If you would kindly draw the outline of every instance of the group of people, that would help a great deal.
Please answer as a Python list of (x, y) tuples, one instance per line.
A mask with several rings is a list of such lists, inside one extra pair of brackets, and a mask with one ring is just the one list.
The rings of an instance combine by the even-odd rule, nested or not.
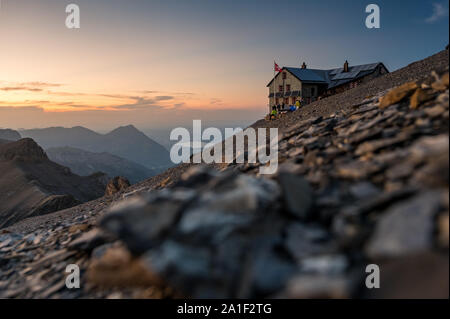
[(270, 114), (270, 119), (276, 119), (277, 116), (283, 112), (293, 112), (300, 108), (302, 104), (300, 100), (298, 100), (294, 103), (296, 104), (290, 105), (286, 110), (286, 106), (284, 103), (280, 105), (280, 104), (272, 106), (272, 110)]

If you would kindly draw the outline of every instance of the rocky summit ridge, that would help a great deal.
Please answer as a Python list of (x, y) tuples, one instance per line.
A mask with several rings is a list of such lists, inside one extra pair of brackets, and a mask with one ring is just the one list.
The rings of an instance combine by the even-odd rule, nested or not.
[(47, 160), (47, 156), (45, 152), (33, 139), (29, 138), (24, 138), (12, 143), (0, 145), (0, 154), (1, 158), (6, 160), (29, 161), (27, 162)]
[[(344, 93), (352, 103), (338, 104), (342, 96), (330, 97), (296, 112), (294, 124), (289, 117), (273, 122), (257, 122), (255, 126), (280, 126), (279, 151), (280, 166), (277, 174), (266, 178), (258, 175), (258, 164), (228, 164), (215, 167), (185, 164), (112, 195), (63, 211), (26, 220), (0, 231), (0, 297), (7, 298), (227, 298), (231, 297), (246, 298), (262, 297), (277, 298), (448, 298), (449, 206), (449, 105), (448, 50), (437, 55), (380, 79)], [(370, 290), (365, 287), (366, 266), (377, 264), (383, 273), (381, 289)], [(65, 266), (76, 263), (81, 269), (81, 289), (66, 289), (65, 284)], [(317, 106), (317, 114), (309, 114)]]

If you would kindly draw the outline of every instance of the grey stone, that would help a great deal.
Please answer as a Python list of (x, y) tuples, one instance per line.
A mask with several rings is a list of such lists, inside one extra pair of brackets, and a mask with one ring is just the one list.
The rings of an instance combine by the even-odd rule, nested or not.
[(146, 252), (142, 257), (146, 264), (147, 263), (151, 270), (159, 274), (170, 283), (188, 295), (194, 297), (204, 297), (202, 291), (204, 289), (203, 285), (214, 287), (214, 277), (210, 274), (211, 262), (211, 252), (207, 249), (199, 247), (191, 247), (169, 240), (167, 240), (159, 246)]
[(364, 289), (362, 298), (381, 299), (448, 299), (449, 293), (449, 259), (447, 254), (439, 254), (430, 251), (422, 253), (413, 254), (392, 259), (373, 260), (379, 266), (381, 271), (381, 284), (379, 289)]
[(216, 185), (199, 195), (196, 201), (187, 207), (180, 219), (177, 229), (183, 236), (188, 236), (191, 240), (196, 240), (200, 242), (207, 241), (213, 243), (219, 243), (230, 233), (238, 229), (247, 227), (256, 220), (262, 218), (264, 213), (276, 199), (280, 191), (276, 183), (270, 180), (259, 179), (244, 175), (239, 175)]
[(377, 162), (355, 161), (338, 166), (335, 173), (338, 177), (347, 179), (358, 180), (367, 178), (383, 170), (385, 166), (383, 163)]
[(371, 183), (369, 182), (360, 182), (350, 186), (350, 193), (354, 198), (358, 199), (362, 199), (377, 196), (381, 193), (381, 190)]
[(88, 232), (83, 234), (78, 238), (69, 243), (69, 248), (75, 250), (79, 250), (89, 252), (98, 246), (113, 240), (110, 236), (99, 229), (95, 228)]
[(410, 177), (413, 173), (415, 168), (414, 164), (410, 162), (403, 162), (393, 166), (388, 170), (386, 172), (386, 177), (391, 180), (395, 180), (402, 179)]
[(299, 176), (293, 174), (287, 173), (280, 173), (278, 177), (279, 182), (283, 192), (283, 196), (287, 211), (294, 216), (298, 218), (303, 220), (307, 220), (312, 217), (313, 195), (311, 188), (308, 182), (303, 178)]
[(184, 201), (166, 200), (166, 194), (159, 193), (156, 195), (151, 194), (146, 197), (137, 197), (127, 200), (112, 208), (108, 214), (101, 220), (100, 224), (102, 228), (124, 241), (131, 250), (137, 253), (143, 253), (154, 245), (164, 233), (170, 230), (177, 219)]
[(313, 256), (305, 258), (301, 261), (300, 268), (302, 273), (318, 274), (337, 275), (342, 274), (346, 271), (349, 266), (349, 261), (345, 255), (320, 255), (318, 256)]
[(252, 286), (255, 291), (251, 294), (243, 297), (250, 297), (251, 295), (262, 296), (268, 295), (283, 288), (287, 282), (296, 272), (296, 267), (288, 260), (279, 256), (272, 250), (266, 249), (268, 250), (261, 250), (259, 254), (254, 257), (252, 261), (252, 268), (251, 272), (252, 280)]
[(200, 209), (198, 210), (192, 210), (184, 214), (179, 223), (177, 229), (183, 236), (187, 236), (192, 241), (196, 241), (200, 243), (206, 241), (211, 244), (219, 244), (232, 232), (240, 228), (249, 227), (256, 217), (248, 214), (224, 213), (226, 212), (209, 211), (205, 209)]
[(21, 235), (17, 234), (3, 234), (5, 235), (0, 235), (0, 248), (4, 248), (7, 247), (12, 246), (22, 239), (23, 238)]
[(205, 184), (213, 178), (218, 176), (218, 173), (204, 165), (198, 165), (191, 168), (182, 174), (180, 182), (176, 186), (190, 187), (201, 186)]
[(339, 299), (350, 298), (353, 290), (352, 285), (352, 281), (343, 276), (333, 276), (317, 274), (313, 275), (301, 275), (296, 277), (289, 281), (285, 290), (278, 295), (277, 297), (288, 299)]
[(413, 161), (417, 163), (422, 162), (428, 158), (433, 158), (438, 155), (442, 154), (444, 152), (448, 153), (449, 145), (449, 138), (448, 134), (444, 134), (446, 135), (441, 135), (433, 137), (424, 137), (420, 139), (416, 142), (413, 145), (409, 150), (410, 156)]
[(358, 144), (367, 141), (371, 139), (374, 139), (380, 136), (382, 132), (382, 128), (375, 128), (365, 131), (359, 132), (348, 137), (347, 141), (351, 144)]
[(408, 139), (407, 134), (402, 134), (404, 135), (399, 135), (395, 137), (382, 139), (381, 140), (369, 141), (364, 143), (359, 146), (355, 152), (356, 155), (360, 156), (370, 152), (375, 152), (385, 148), (392, 147), (404, 142), (404, 141)]
[(343, 207), (341, 210), (341, 214), (348, 217), (353, 217), (357, 216), (366, 215), (370, 213), (382, 210), (391, 205), (399, 201), (409, 197), (413, 195), (417, 192), (417, 188), (413, 187), (406, 187), (396, 191), (382, 193), (377, 196), (370, 198), (357, 201), (348, 206)]
[(196, 210), (200, 209), (208, 211), (212, 211), (230, 213), (253, 213), (261, 211), (268, 207), (279, 195), (280, 191), (276, 183), (270, 180), (260, 179), (242, 174), (227, 180), (223, 183), (218, 183), (200, 195), (197, 202), (189, 207), (190, 210)]
[(334, 245), (330, 241), (330, 236), (326, 230), (316, 225), (310, 225), (295, 223), (286, 228), (286, 235), (285, 246), (287, 251), (299, 262), (304, 258), (308, 256), (327, 253), (331, 252), (335, 249)]
[(396, 257), (413, 253), (417, 253), (431, 248), (433, 244), (434, 218), (439, 211), (440, 207), (441, 195), (439, 192), (427, 192), (405, 202), (398, 203), (388, 210), (380, 219), (377, 224), (373, 235), (367, 246), (366, 250), (367, 254), (373, 258), (378, 257)]

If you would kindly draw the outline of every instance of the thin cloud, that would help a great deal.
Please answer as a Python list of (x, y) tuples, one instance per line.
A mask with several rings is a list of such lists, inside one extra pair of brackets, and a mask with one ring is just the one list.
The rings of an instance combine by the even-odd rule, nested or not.
[(161, 91), (145, 90), (143, 91), (138, 91), (138, 93), (145, 94), (162, 94), (179, 95), (196, 95), (196, 93), (188, 92), (175, 92)]
[(156, 96), (155, 99), (157, 101), (163, 101), (172, 100), (175, 98), (172, 96)]
[(49, 90), (45, 92), (50, 95), (61, 96), (84, 96), (88, 95), (88, 94), (76, 92), (69, 92), (55, 91), (51, 91)]
[(63, 84), (53, 83), (51, 83), (39, 81), (27, 82), (23, 82), (19, 83), (15, 82), (11, 82), (9, 83), (4, 81), (0, 81), (0, 83), (4, 83), (5, 86), (1, 87), (0, 86), (0, 91), (8, 92), (19, 91), (40, 92), (41, 92), (46, 88), (50, 88), (59, 87)]
[(180, 103), (178, 103), (174, 104), (174, 108), (180, 108), (186, 105), (186, 103), (182, 102)]
[(146, 90), (142, 91), (138, 91), (139, 93), (146, 94), (157, 94), (164, 93), (166, 92), (157, 91)]
[(447, 6), (442, 3), (433, 3), (433, 10), (432, 15), (425, 20), (426, 23), (430, 23), (431, 24), (439, 21), (440, 20), (445, 18), (448, 17), (449, 11), (448, 6)]
[[(82, 108), (96, 110), (130, 110), (146, 108), (164, 108), (164, 105), (159, 104), (159, 102), (169, 101), (175, 98), (172, 96), (160, 96), (149, 98), (143, 96), (139, 96), (116, 94), (99, 94), (101, 93), (93, 94), (80, 93), (58, 92), (52, 92), (50, 91), (47, 93), (58, 96), (82, 96), (101, 97), (118, 100), (123, 100), (123, 103), (117, 102), (102, 106), (70, 102), (62, 102), (52, 101), (54, 102), (44, 101), (47, 103), (37, 103), (44, 107), (65, 107), (77, 109)], [(35, 103), (39, 101), (27, 101), (27, 103)]]
[(36, 92), (40, 92), (43, 90), (39, 88), (28, 87), (24, 86), (16, 86), (14, 87), (4, 87), (0, 88), (0, 91), (10, 92), (11, 91), (25, 91)]
[(118, 99), (137, 99), (140, 97), (138, 96), (134, 96), (119, 94), (102, 94), (98, 93), (100, 94), (90, 94), (93, 96), (105, 97), (109, 98)]
[(62, 86), (62, 84), (54, 83), (42, 82), (36, 81), (34, 82), (27, 82), (21, 83), (19, 84), (23, 86), (40, 87), (58, 87)]
[[(47, 112), (86, 110), (109, 111), (130, 111), (140, 109), (179, 109), (186, 106), (185, 100), (190, 96), (196, 95), (195, 93), (183, 92), (167, 92), (152, 90), (143, 91), (139, 94), (133, 95), (109, 93), (93, 93), (73, 92), (53, 90), (53, 89), (63, 85), (61, 84), (42, 82), (33, 82), (11, 83), (1, 82), (5, 87), (0, 87), (0, 91), (10, 92), (15, 91), (27, 91), (39, 93), (40, 92), (53, 96), (62, 98), (67, 97), (66, 101), (51, 100), (49, 101), (40, 99), (15, 102), (0, 102), (0, 107), (8, 106), (8, 104), (14, 107), (19, 108), (23, 106), (36, 106), (43, 109)], [(101, 98), (98, 106), (91, 101), (97, 100)], [(218, 100), (213, 103), (221, 103)]]
[(165, 107), (157, 102), (169, 101), (175, 98), (172, 96), (158, 96), (150, 98), (142, 96), (115, 95), (102, 94), (98, 96), (100, 96), (119, 99), (123, 99), (130, 100), (134, 101), (134, 103), (128, 103), (117, 105), (113, 105), (109, 106), (109, 108), (125, 110), (139, 109), (146, 108), (161, 108)]
[(148, 108), (161, 108), (164, 106), (159, 105), (157, 100), (155, 99), (150, 99), (143, 97), (129, 97), (133, 99), (134, 99), (134, 103), (131, 103), (119, 105), (114, 105), (110, 106), (110, 108), (120, 110), (130, 110)]
[(27, 82), (23, 82), (19, 83), (15, 82), (11, 82), (9, 83), (4, 81), (0, 81), (0, 83), (4, 83), (8, 86), (0, 87), (0, 91), (8, 92), (17, 91), (22, 91), (39, 92), (43, 91), (43, 89), (47, 88), (60, 87), (62, 84), (43, 82), (39, 81)]
[(187, 95), (191, 96), (193, 95), (197, 95), (196, 93), (190, 92), (168, 92), (169, 94), (176, 95), (181, 95), (185, 96)]
[(210, 100), (210, 104), (213, 105), (222, 105), (222, 100), (219, 98), (211, 98)]
[(44, 110), (43, 108), (37, 105), (19, 105), (15, 106), (0, 106), (0, 111), (14, 111), (20, 109), (20, 110), (31, 111), (39, 111), (43, 112)]

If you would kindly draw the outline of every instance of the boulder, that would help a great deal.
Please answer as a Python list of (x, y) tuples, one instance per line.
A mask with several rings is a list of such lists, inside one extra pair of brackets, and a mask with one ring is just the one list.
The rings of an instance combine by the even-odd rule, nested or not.
[(129, 187), (130, 187), (130, 182), (126, 178), (119, 176), (110, 180), (107, 185), (105, 193), (105, 196), (111, 196)]
[(381, 217), (376, 226), (374, 234), (368, 244), (366, 252), (371, 258), (386, 257), (396, 257), (426, 251), (433, 247), (433, 239), (435, 227), (435, 218), (440, 209), (441, 203), (441, 194), (438, 192), (427, 192), (405, 202), (401, 202), (393, 206)]
[(380, 103), (380, 108), (385, 108), (389, 106), (400, 102), (406, 98), (412, 95), (418, 87), (417, 83), (413, 82), (408, 82), (389, 91), (385, 96), (381, 98)]

